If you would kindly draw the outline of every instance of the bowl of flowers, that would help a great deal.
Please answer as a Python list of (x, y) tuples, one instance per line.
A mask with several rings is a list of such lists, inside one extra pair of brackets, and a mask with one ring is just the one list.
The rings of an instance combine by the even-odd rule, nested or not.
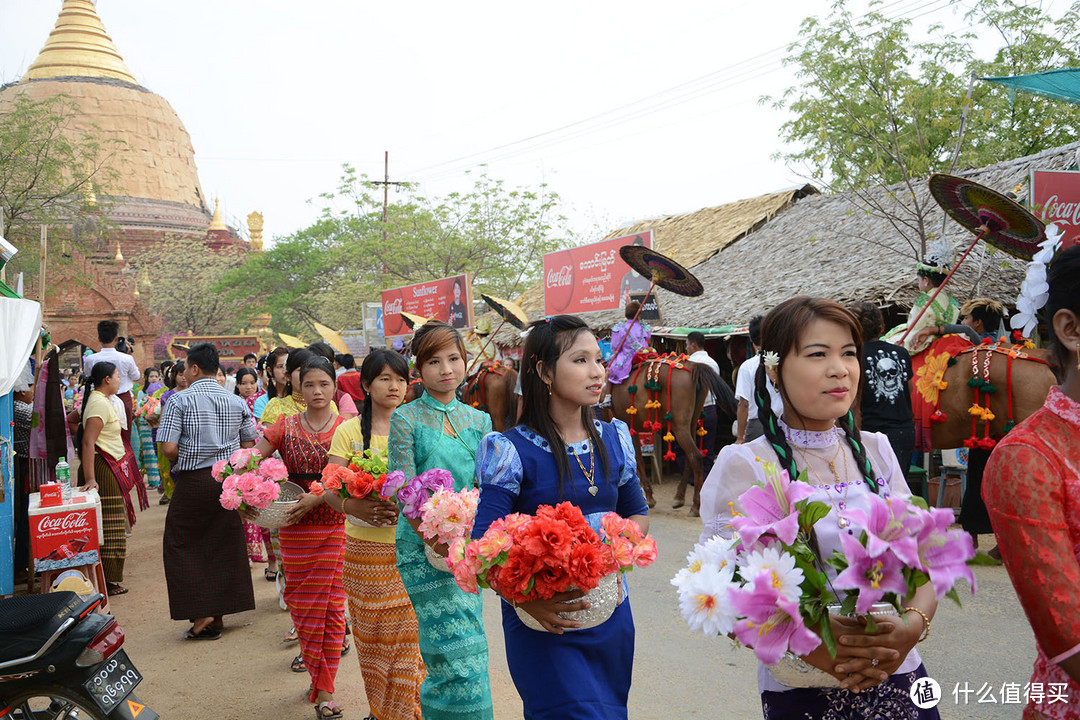
[[(422, 519), (423, 507), (434, 494), (440, 490), (453, 492), (453, 477), (449, 471), (438, 468), (432, 468), (412, 478), (408, 478), (401, 472), (392, 479), (388, 477), (380, 492), (380, 496), (385, 499), (394, 499), (400, 504), (402, 513), (416, 532), (421, 535), (420, 526)], [(444, 557), (437, 553), (430, 542), (424, 542), (425, 554), (432, 567), (444, 571), (448, 571)]]
[[(336, 492), (343, 500), (368, 497), (379, 498), (382, 487), (388, 481), (397, 482), (399, 478), (404, 478), (404, 474), (400, 470), (388, 474), (386, 455), (368, 450), (351, 457), (346, 467), (330, 463), (322, 470), (322, 480), (311, 483), (310, 492), (320, 496), (326, 491)], [(378, 527), (355, 516), (346, 514), (346, 522), (358, 527)]]
[(263, 458), (252, 449), (239, 449), (229, 459), (216, 462), (212, 468), (212, 476), (223, 485), (219, 503), (228, 510), (249, 509), (257, 516), (251, 521), (262, 528), (277, 529), (287, 524), (287, 515), (303, 493), (303, 489), (298, 485), (287, 481), (288, 472), (283, 462), (275, 458)]

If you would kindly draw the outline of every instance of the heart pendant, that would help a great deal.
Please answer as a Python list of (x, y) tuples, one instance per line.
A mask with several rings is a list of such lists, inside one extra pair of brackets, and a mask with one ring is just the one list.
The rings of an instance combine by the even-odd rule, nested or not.
[(588, 490), (590, 494), (590, 495), (594, 496), (596, 495), (598, 491), (598, 487), (594, 486), (590, 486)]

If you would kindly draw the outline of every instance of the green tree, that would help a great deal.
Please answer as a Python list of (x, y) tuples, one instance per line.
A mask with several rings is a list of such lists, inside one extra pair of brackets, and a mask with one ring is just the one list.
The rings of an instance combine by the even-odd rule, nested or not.
[[(928, 41), (914, 42), (909, 18), (889, 18), (876, 10), (856, 18), (840, 0), (826, 19), (806, 18), (785, 62), (794, 67), (799, 81), (779, 98), (762, 99), (792, 113), (780, 132), (789, 148), (778, 155), (826, 190), (849, 193), (857, 207), (886, 219), (918, 256), (936, 233), (926, 220), (936, 206), (921, 190), (928, 174), (990, 163), (1043, 150), (1074, 140), (1080, 109), (1032, 97), (1015, 97), (991, 84), (976, 82), (967, 100), (971, 76), (1021, 74), (1076, 63), (1080, 28), (1076, 3), (1056, 20), (1039, 8), (1021, 5), (1013, 0), (984, 0), (965, 15), (973, 30), (955, 35), (943, 35), (940, 26), (928, 28)], [(1003, 44), (990, 61), (976, 58), (971, 42), (989, 29), (1001, 36)]]
[(377, 300), (382, 289), (471, 272), (475, 290), (513, 299), (541, 277), (543, 254), (565, 246), (569, 235), (558, 209), (559, 197), (543, 186), (535, 190), (508, 188), (504, 182), (480, 173), (469, 191), (428, 198), (414, 186), (406, 185), (388, 207), (384, 224), (381, 190), (346, 165), (337, 190), (320, 196), (324, 204), (321, 219), (307, 228), (277, 241), (267, 252), (249, 257), (244, 265), (226, 276), (220, 286), (234, 302), (245, 305), (251, 313), (267, 311), (274, 316), (274, 329), (298, 335), (315, 320), (332, 327), (359, 327), (361, 302)]

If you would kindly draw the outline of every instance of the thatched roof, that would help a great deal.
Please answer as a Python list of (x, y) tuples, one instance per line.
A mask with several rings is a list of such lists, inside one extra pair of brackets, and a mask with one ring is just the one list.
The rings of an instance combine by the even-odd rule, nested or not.
[[(915, 252), (885, 219), (867, 214), (847, 194), (808, 197), (692, 270), (705, 286), (705, 295), (695, 299), (664, 294), (665, 325), (709, 326), (743, 322), (794, 295), (824, 296), (845, 303), (863, 301), (910, 306), (918, 292), (914, 270)], [(962, 301), (975, 295), (988, 296), (1010, 305), (1014, 302), (1026, 268), (1024, 262), (1000, 252), (989, 252), (981, 242), (949, 283), (955, 297)], [(1073, 167), (1080, 142), (1035, 155), (958, 173), (1002, 193), (1028, 182), (1031, 169), (1061, 170)], [(974, 236), (951, 219), (945, 223), (946, 238), (962, 252)], [(929, 217), (929, 227), (940, 233), (944, 215), (935, 203)], [(920, 202), (931, 202), (925, 181), (918, 184)], [(884, 188), (877, 197), (888, 198)]]
[[(687, 267), (698, 265), (754, 230), (762, 226), (799, 199), (819, 192), (809, 184), (801, 187), (781, 191), (680, 215), (674, 215), (638, 222), (613, 230), (604, 240), (654, 230), (653, 248)], [(544, 283), (539, 283), (523, 293), (517, 302), (533, 321), (544, 315)], [(579, 315), (596, 330), (607, 330), (623, 318), (622, 309), (584, 313)], [(496, 337), (498, 343), (512, 345), (520, 343), (517, 329), (507, 326)], [(667, 307), (673, 295), (660, 290), (658, 300), (667, 325)], [(497, 325), (498, 317), (492, 312), (492, 323)]]

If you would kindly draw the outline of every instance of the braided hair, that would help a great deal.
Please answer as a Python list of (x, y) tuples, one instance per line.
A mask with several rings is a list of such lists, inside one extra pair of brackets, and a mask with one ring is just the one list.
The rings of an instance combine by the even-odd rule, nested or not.
[[(797, 296), (782, 303), (769, 312), (763, 320), (761, 341), (762, 359), (755, 377), (754, 399), (766, 438), (779, 459), (780, 466), (793, 478), (798, 475), (792, 449), (772, 409), (768, 390), (764, 353), (773, 352), (780, 358), (776, 369), (778, 382), (776, 384), (786, 407), (798, 417), (798, 412), (791, 403), (782, 382), (782, 368), (787, 356), (797, 349), (801, 332), (813, 321), (819, 319), (839, 324), (849, 330), (855, 342), (860, 368), (860, 384), (863, 368), (861, 327), (854, 315), (840, 304), (824, 299)], [(852, 411), (850, 410), (837, 420), (864, 480), (875, 493), (880, 491), (878, 482)], [(853, 405), (859, 404), (857, 396)]]
[(361, 366), (361, 384), (365, 391), (361, 411), (361, 425), (363, 445), (363, 449), (367, 450), (370, 446), (372, 418), (372, 401), (370, 389), (372, 383), (387, 370), (400, 376), (407, 383), (409, 379), (409, 370), (407, 361), (398, 353), (388, 349), (381, 348), (373, 351), (365, 358)]
[[(98, 361), (93, 365), (90, 373), (85, 376), (82, 391), (82, 404), (80, 410), (80, 418), (84, 418), (86, 405), (91, 392), (102, 384), (117, 371), (116, 365), (107, 361)], [(81, 420), (76, 434), (75, 447), (78, 457), (82, 459), (82, 444), (85, 422)]]

